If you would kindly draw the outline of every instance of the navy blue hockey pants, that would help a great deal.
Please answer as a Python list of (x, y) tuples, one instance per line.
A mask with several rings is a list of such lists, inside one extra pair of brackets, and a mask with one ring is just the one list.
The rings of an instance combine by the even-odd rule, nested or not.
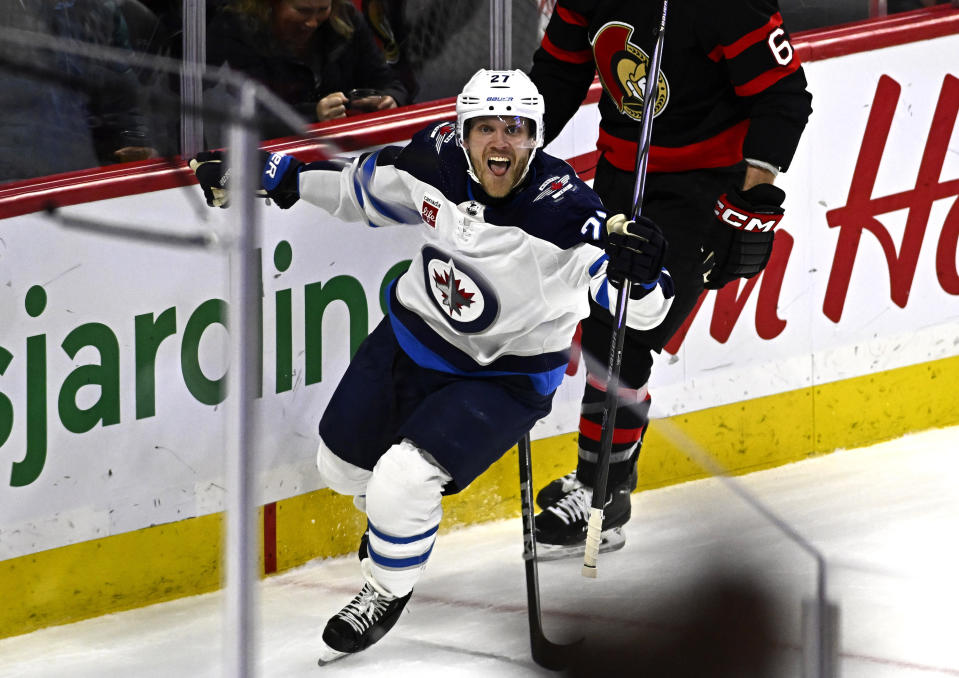
[(369, 471), (390, 447), (405, 438), (431, 455), (453, 478), (443, 492), (447, 495), (462, 490), (514, 445), (540, 419), (551, 410), (552, 395), (541, 395), (530, 387), (527, 377), (518, 376), (477, 378), (450, 374), (420, 367), (410, 359), (397, 343), (388, 318), (384, 318), (359, 348), (334, 392), (319, 424), (320, 437), (336, 456)]

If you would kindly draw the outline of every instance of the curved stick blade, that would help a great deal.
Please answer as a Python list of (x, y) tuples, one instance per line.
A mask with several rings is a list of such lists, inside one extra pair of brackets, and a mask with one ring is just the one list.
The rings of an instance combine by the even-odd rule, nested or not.
[(533, 660), (540, 666), (546, 669), (560, 671), (570, 666), (575, 655), (584, 641), (580, 639), (568, 644), (560, 644), (552, 642), (543, 635), (541, 629), (538, 637), (533, 637), (531, 629), (531, 647)]

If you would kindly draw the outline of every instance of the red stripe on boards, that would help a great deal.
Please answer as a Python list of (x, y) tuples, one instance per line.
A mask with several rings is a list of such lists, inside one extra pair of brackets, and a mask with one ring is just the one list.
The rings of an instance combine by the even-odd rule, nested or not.
[(263, 508), (263, 550), (264, 574), (271, 574), (277, 572), (277, 550), (276, 527), (276, 502), (267, 503)]

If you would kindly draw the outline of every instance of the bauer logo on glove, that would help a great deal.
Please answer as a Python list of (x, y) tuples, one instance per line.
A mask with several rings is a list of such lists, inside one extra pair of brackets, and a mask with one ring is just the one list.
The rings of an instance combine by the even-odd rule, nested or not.
[[(276, 153), (271, 154), (261, 150), (258, 154), (257, 163), (259, 167), (263, 167), (261, 179), (262, 187), (254, 192), (257, 197), (270, 198), (280, 207), (285, 209), (290, 207), (299, 200), (297, 177), (302, 163), (294, 157)], [(189, 161), (189, 165), (195, 174), (209, 206), (224, 208), (229, 207), (230, 197), (229, 183), (232, 175), (224, 151), (202, 151)]]

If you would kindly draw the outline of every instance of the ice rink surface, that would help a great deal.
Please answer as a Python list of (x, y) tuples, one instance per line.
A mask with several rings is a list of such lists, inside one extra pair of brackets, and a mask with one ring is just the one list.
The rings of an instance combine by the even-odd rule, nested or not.
[[(625, 549), (600, 556), (597, 580), (583, 579), (578, 558), (539, 564), (544, 623), (548, 636), (559, 643), (586, 636), (582, 658), (631, 651), (634, 670), (620, 675), (738, 675), (735, 669), (719, 672), (714, 648), (735, 648), (735, 655), (763, 655), (761, 676), (800, 677), (801, 602), (815, 594), (816, 561), (715, 479), (635, 494)], [(959, 426), (916, 434), (868, 448), (842, 451), (737, 479), (822, 553), (828, 564), (828, 593), (840, 613), (840, 675), (844, 678), (929, 678), (959, 675), (959, 451)], [(362, 586), (355, 556), (316, 562), (262, 581), (259, 588), (258, 675), (273, 677), (330, 676), (455, 677), (550, 675), (532, 662), (529, 649), (521, 523), (516, 519), (441, 534), (428, 567), (398, 625), (372, 649), (321, 668), (316, 665), (317, 641), (327, 618), (345, 604)], [(222, 593), (212, 593), (0, 640), (0, 674), (3, 678), (222, 677)], [(690, 670), (696, 657), (718, 669)], [(602, 675), (595, 665), (581, 675)]]

